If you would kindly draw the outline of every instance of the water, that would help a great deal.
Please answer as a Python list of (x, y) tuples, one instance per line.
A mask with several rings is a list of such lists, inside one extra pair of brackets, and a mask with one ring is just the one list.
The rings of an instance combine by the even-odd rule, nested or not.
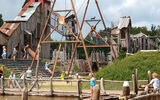
[[(34, 96), (29, 96), (29, 100), (78, 100), (78, 98), (64, 97), (48, 97)], [(21, 100), (21, 96), (0, 96), (0, 100)]]

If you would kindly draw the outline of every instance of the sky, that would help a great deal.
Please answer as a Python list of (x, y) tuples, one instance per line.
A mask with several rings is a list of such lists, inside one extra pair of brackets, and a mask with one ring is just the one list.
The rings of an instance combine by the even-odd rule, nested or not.
[[(151, 24), (160, 25), (160, 8), (159, 3), (160, 5), (160, 0), (98, 0), (99, 5), (103, 15), (107, 27), (110, 27), (111, 25), (111, 20), (116, 26), (118, 23), (119, 18), (125, 16), (130, 16), (132, 20), (132, 26), (148, 26), (146, 27), (150, 28)], [(4, 21), (5, 20), (10, 20), (15, 18), (16, 16), (20, 11), (23, 4), (25, 0), (0, 0), (0, 13), (2, 13)], [(79, 21), (81, 21), (83, 15), (87, 0), (73, 0), (75, 5), (76, 10), (78, 14)], [(86, 18), (87, 19), (88, 19), (94, 16), (98, 19), (100, 18), (98, 14), (94, 0), (91, 0)], [(60, 8), (66, 9), (70, 9), (70, 0), (57, 0), (56, 4), (54, 8), (55, 9), (62, 9)], [(88, 26), (86, 25), (85, 30), (89, 29), (90, 28), (86, 28)], [(98, 26), (100, 27), (103, 25), (101, 24)]]

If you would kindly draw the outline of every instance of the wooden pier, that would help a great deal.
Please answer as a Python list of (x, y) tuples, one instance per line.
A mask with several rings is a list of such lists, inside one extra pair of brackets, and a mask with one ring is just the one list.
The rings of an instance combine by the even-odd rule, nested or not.
[[(23, 88), (26, 87), (28, 91), (28, 95), (31, 96), (49, 96), (68, 97), (74, 97), (81, 98), (87, 100), (90, 98), (90, 89), (89, 80), (71, 80), (51, 79), (39, 79), (38, 82), (38, 87), (33, 83), (38, 80), (34, 79), (14, 79), (2, 78), (0, 82), (1, 87), (0, 88), (0, 94), (3, 95), (14, 95), (21, 96), (23, 91)], [(103, 89), (103, 93), (101, 90), (101, 99), (104, 100), (110, 100), (112, 98), (112, 100), (118, 100), (118, 95), (116, 96), (107, 95), (105, 91), (105, 94)], [(101, 83), (101, 80), (97, 80), (97, 83), (102, 85), (99, 87), (103, 87), (104, 90), (104, 88)], [(10, 84), (8, 83), (10, 80)], [(14, 86), (13, 84), (14, 82)], [(84, 86), (85, 84), (85, 88)], [(110, 99), (108, 99), (109, 97)], [(101, 89), (102, 91), (102, 88)]]

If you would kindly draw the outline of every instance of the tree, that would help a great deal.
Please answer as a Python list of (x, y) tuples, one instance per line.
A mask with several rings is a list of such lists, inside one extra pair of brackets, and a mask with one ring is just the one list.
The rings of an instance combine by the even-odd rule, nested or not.
[(2, 14), (0, 14), (0, 28), (2, 26), (4, 22), (2, 18)]

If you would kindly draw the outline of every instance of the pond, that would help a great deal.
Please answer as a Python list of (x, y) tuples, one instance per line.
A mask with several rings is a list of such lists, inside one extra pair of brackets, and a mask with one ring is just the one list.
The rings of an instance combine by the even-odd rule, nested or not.
[[(29, 96), (29, 99), (27, 100), (78, 100), (78, 98), (64, 97), (48, 97), (34, 96)], [(21, 96), (0, 96), (0, 100), (21, 100)]]

